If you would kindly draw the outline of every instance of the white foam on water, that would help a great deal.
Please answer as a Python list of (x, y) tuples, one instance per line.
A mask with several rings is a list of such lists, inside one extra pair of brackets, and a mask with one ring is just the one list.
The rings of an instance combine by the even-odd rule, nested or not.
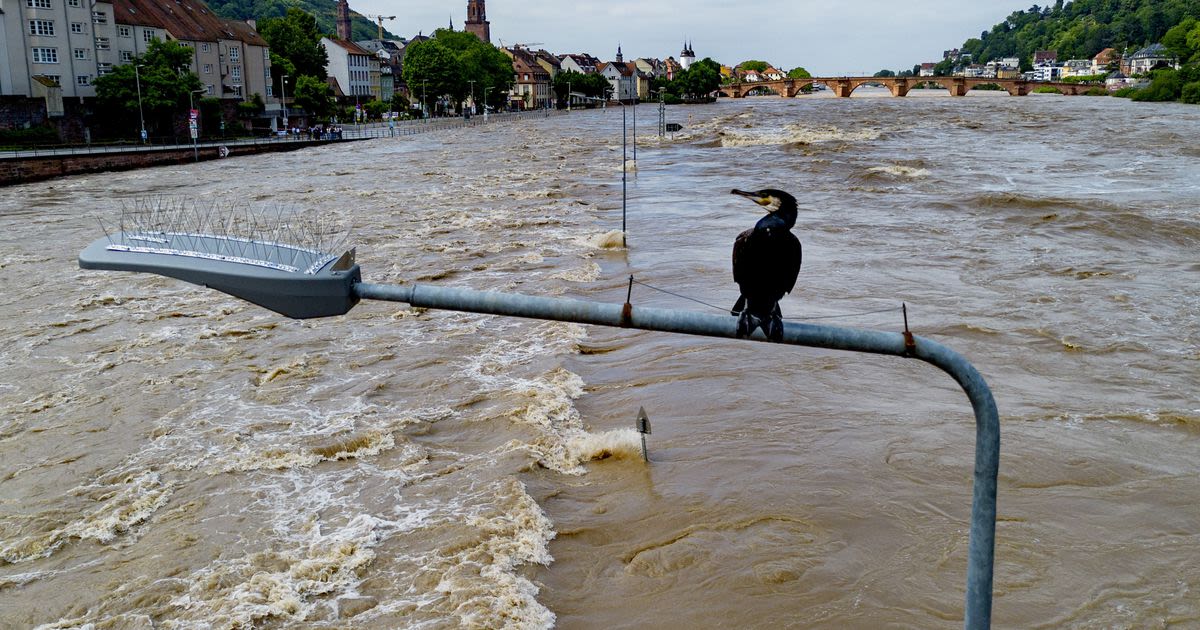
[(99, 482), (93, 485), (74, 489), (71, 494), (94, 495), (97, 506), (88, 510), (80, 517), (37, 534), (26, 536), (0, 546), (0, 559), (10, 563), (18, 563), (48, 557), (72, 541), (89, 540), (104, 544), (112, 543), (120, 537), (136, 535), (136, 528), (147, 520), (168, 502), (173, 492), (173, 485), (163, 481), (157, 472), (144, 471), (112, 482)]
[(869, 168), (868, 172), (880, 173), (898, 177), (917, 178), (929, 177), (930, 173), (929, 169), (899, 165), (890, 165), (888, 166), (878, 166)]

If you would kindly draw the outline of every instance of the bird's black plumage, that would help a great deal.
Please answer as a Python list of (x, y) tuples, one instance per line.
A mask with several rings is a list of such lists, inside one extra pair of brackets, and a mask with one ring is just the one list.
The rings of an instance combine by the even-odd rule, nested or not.
[(768, 210), (768, 214), (760, 219), (754, 227), (739, 234), (734, 243), (732, 255), (734, 281), (739, 285), (741, 295), (732, 312), (739, 317), (737, 335), (747, 337), (759, 326), (768, 338), (775, 341), (781, 340), (783, 333), (782, 315), (778, 305), (780, 299), (794, 288), (802, 262), (802, 249), (800, 241), (790, 230), (794, 226), (798, 211), (796, 200), (791, 194), (775, 189), (766, 189), (754, 192), (732, 190), (733, 194), (750, 198)]

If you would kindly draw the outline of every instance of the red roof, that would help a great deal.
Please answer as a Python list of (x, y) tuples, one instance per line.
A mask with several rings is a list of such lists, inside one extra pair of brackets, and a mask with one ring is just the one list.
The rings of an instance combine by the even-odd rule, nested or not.
[(214, 42), (220, 40), (237, 40), (247, 44), (266, 47), (267, 43), (257, 32), (244, 22), (227, 20), (218, 16), (199, 0), (113, 0), (114, 21), (118, 24), (159, 28), (164, 30), (177, 40)]
[(327, 37), (326, 39), (338, 46), (346, 50), (351, 54), (372, 56), (373, 53), (354, 43), (354, 42)]

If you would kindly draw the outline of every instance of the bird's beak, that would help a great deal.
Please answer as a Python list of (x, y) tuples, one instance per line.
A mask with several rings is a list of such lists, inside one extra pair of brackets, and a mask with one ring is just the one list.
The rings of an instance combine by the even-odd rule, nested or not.
[(755, 201), (758, 205), (763, 206), (770, 205), (771, 201), (769, 197), (762, 197), (756, 192), (751, 192), (734, 189), (730, 192), (733, 194), (749, 198)]

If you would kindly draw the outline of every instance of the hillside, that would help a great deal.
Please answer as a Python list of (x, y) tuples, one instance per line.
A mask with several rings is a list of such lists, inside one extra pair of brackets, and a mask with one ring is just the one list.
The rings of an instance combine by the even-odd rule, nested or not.
[[(207, 0), (208, 5), (221, 16), (237, 20), (271, 18), (285, 16), (288, 7), (297, 7), (313, 15), (322, 31), (332, 34), (336, 32), (335, 20), (337, 15), (336, 0)], [(352, 40), (357, 41), (377, 38), (377, 23), (351, 10)], [(397, 38), (387, 30), (387, 24), (396, 24), (397, 21), (385, 22), (384, 38)]]
[(1029, 9), (1012, 13), (1007, 19), (961, 45), (962, 52), (971, 54), (973, 62), (982, 63), (1004, 57), (1020, 57), (1024, 66), (1036, 50), (1056, 50), (1060, 59), (1082, 59), (1091, 58), (1105, 48), (1111, 47), (1120, 51), (1126, 48), (1139, 48), (1159, 41), (1168, 30), (1188, 17), (1200, 17), (1200, 0), (1076, 0), (1069, 2), (1058, 0), (1053, 6), (1041, 7), (1034, 5)]

